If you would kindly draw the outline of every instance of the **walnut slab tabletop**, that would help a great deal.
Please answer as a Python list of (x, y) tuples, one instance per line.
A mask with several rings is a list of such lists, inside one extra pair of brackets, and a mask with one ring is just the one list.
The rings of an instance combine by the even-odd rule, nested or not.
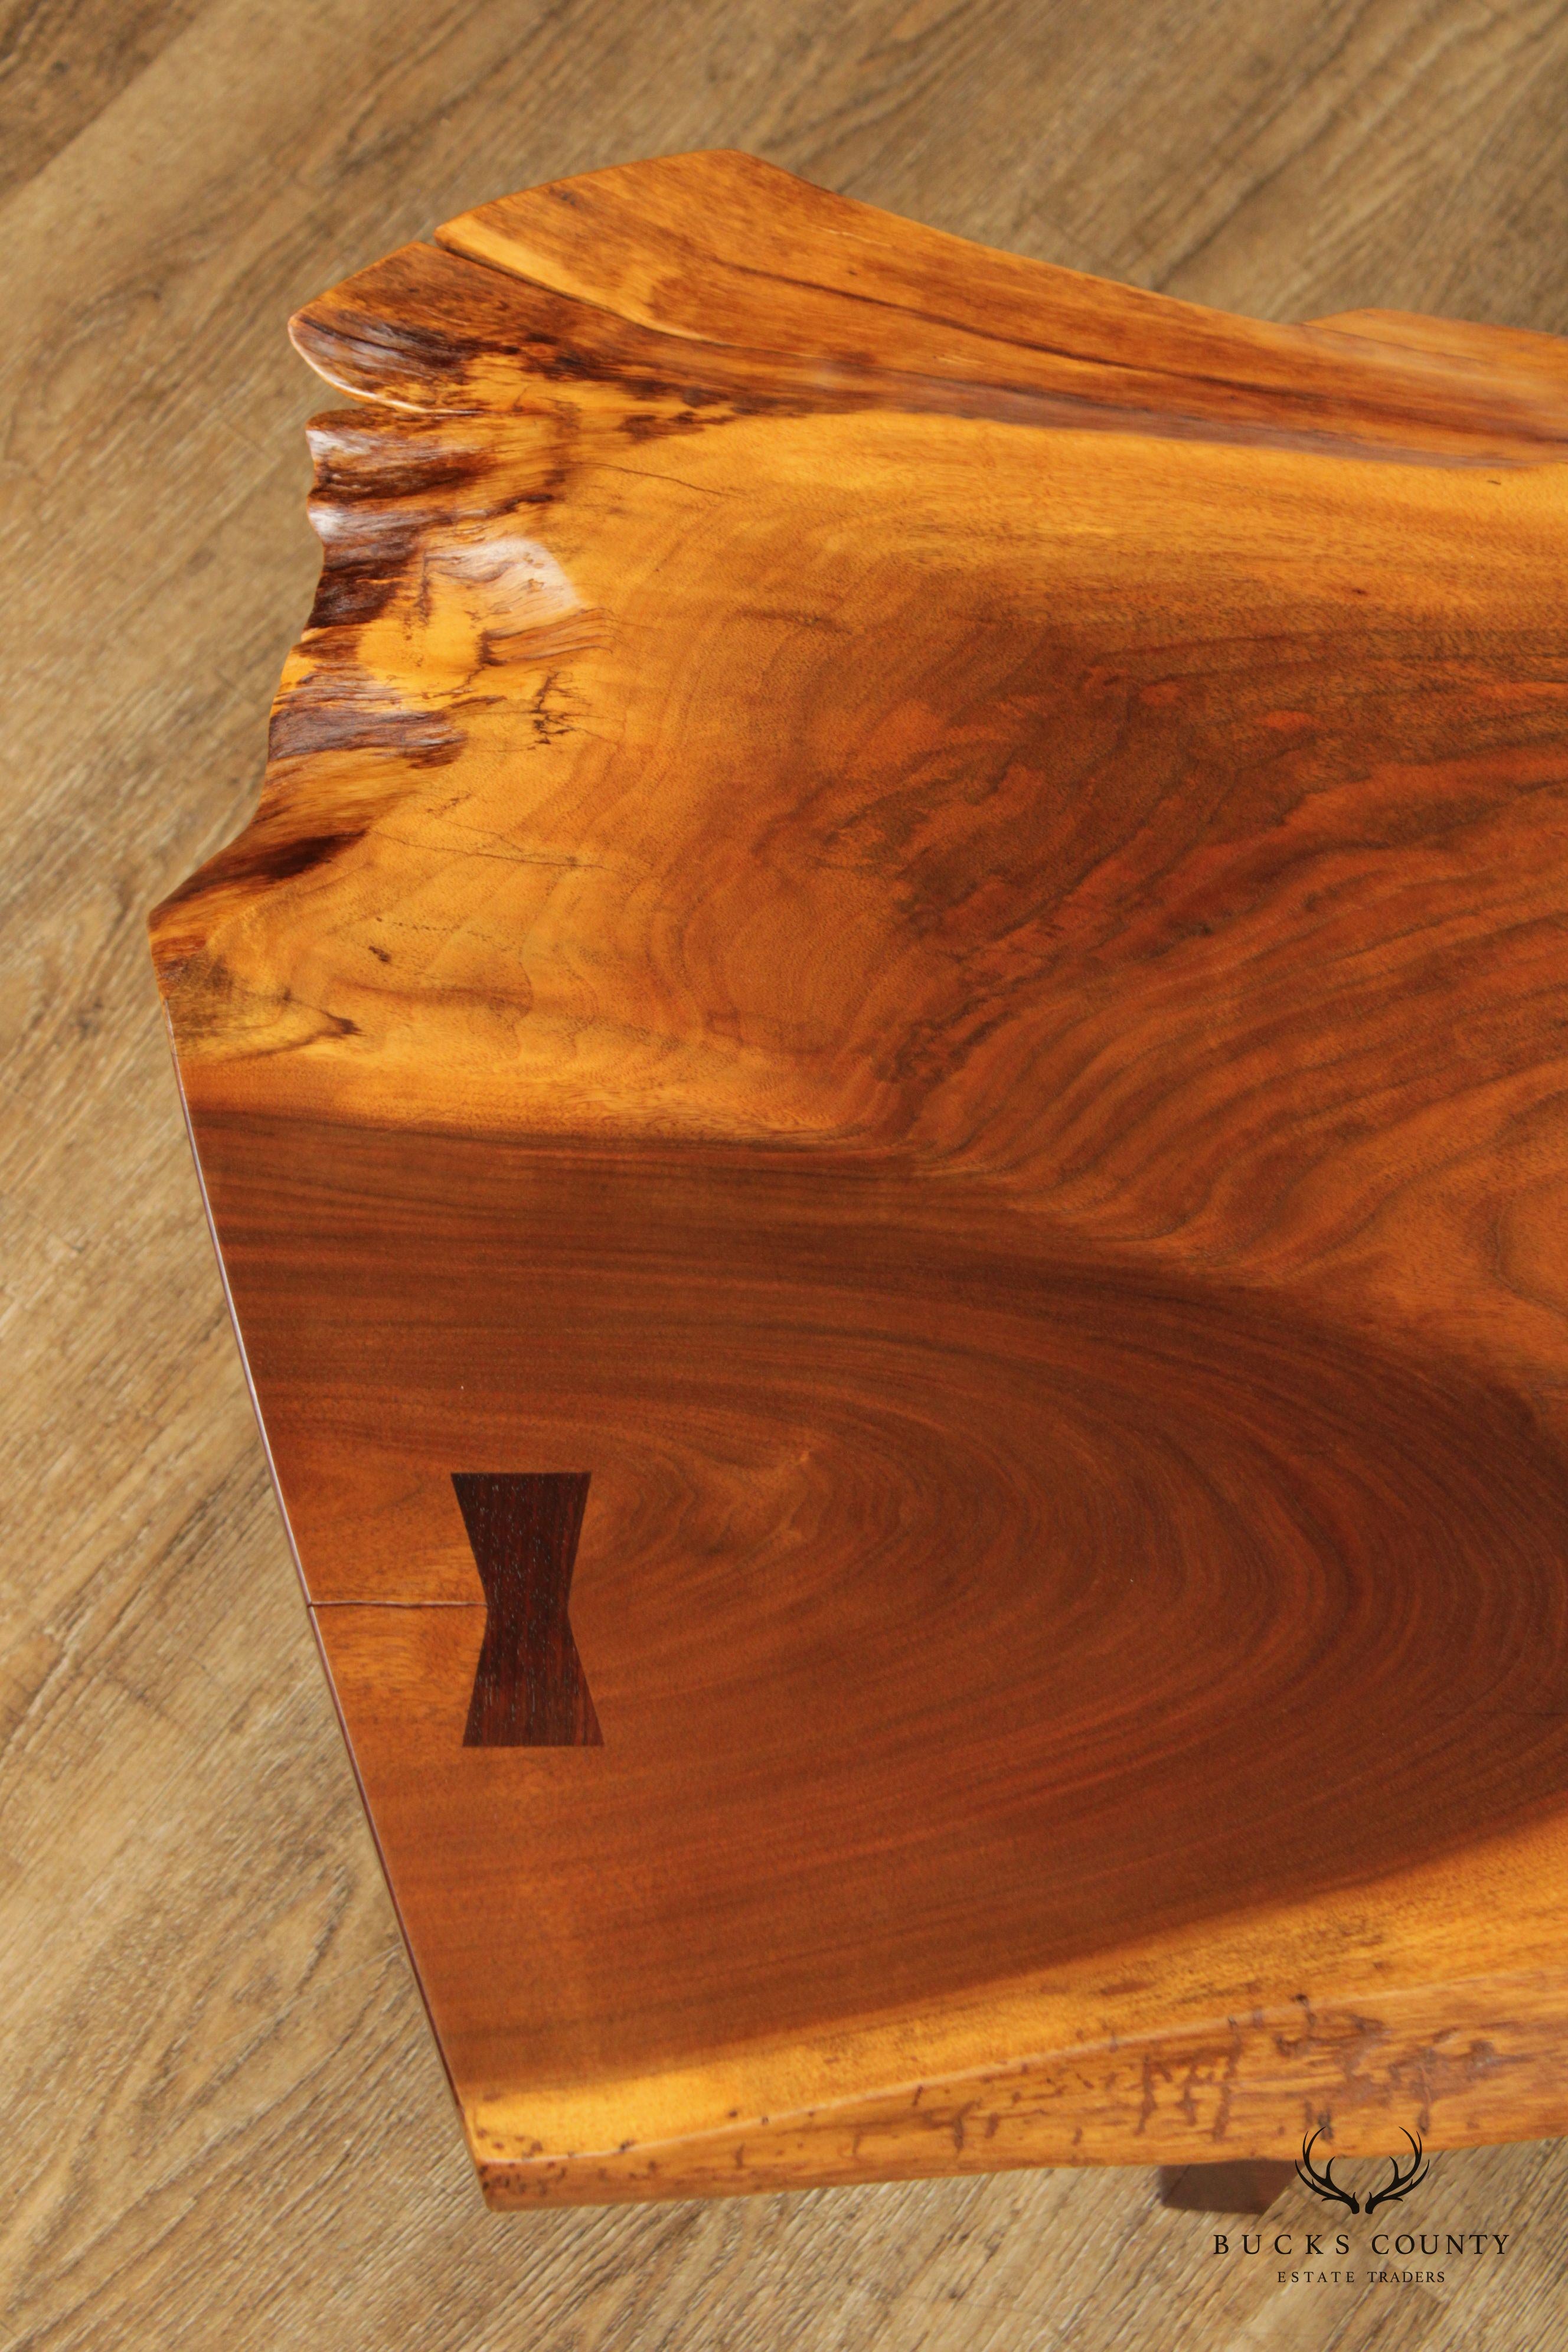
[(701, 153), (605, 171), (483, 205), (307, 305), (294, 341), (351, 402), (313, 424), (322, 582), (279, 688), (255, 818), (153, 916), (154, 950), (213, 1226), (313, 1622), (395, 1903), (488, 2197), (499, 2205), (720, 2192), (1047, 2163), (1186, 2163), (1382, 2151), (1568, 2131), (1568, 347), (1542, 336), (1375, 311), (1264, 325), (979, 247), (827, 194), (742, 155)]

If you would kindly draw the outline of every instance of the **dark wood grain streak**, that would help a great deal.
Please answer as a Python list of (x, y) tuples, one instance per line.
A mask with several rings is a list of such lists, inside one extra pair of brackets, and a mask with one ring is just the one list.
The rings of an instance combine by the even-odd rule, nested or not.
[[(453, 417), (529, 412), (534, 403), (510, 380), (510, 362), (525, 352), (529, 370), (634, 443), (699, 432), (743, 415), (853, 414), (874, 409), (1288, 448), (1340, 456), (1394, 449), (1427, 462), (1524, 462), (1562, 446), (1568, 425), (1568, 381), (1553, 339), (1377, 315), (1289, 328), (1231, 320), (1061, 271), (1049, 283), (1073, 324), (1043, 341), (1028, 333), (1027, 302), (1043, 289), (1040, 269), (1002, 254), (953, 264), (955, 280), (990, 265), (994, 315), (981, 291), (966, 291), (957, 317), (928, 319), (909, 298), (910, 257), (879, 256), (855, 206), (833, 199), (798, 226), (806, 257), (779, 255), (778, 269), (821, 269), (822, 255), (858, 236), (867, 254), (847, 273), (858, 284), (892, 260), (885, 289), (854, 297), (808, 280), (797, 289), (810, 314), (810, 359), (780, 347), (785, 317), (741, 276), (742, 299), (709, 304), (678, 328), (655, 326), (640, 301), (620, 315), (613, 285), (595, 287), (605, 308), (487, 265), (504, 250), (503, 235), (524, 236), (528, 269), (575, 273), (531, 213), (488, 210), (455, 252), (412, 246), (307, 305), (290, 324), (295, 345), (328, 380), (363, 396)], [(601, 250), (626, 237), (632, 213), (602, 197), (608, 217), (573, 226), (585, 250)], [(693, 280), (724, 263), (695, 240), (681, 257)], [(765, 195), (730, 227), (729, 237), (761, 236)], [(635, 215), (649, 237), (648, 206)]]
[(570, 1589), (589, 1485), (589, 1474), (458, 1474), (452, 1480), (487, 1599), (487, 1622), (464, 1735), (467, 1747), (601, 1745), (602, 1735), (568, 1617)]

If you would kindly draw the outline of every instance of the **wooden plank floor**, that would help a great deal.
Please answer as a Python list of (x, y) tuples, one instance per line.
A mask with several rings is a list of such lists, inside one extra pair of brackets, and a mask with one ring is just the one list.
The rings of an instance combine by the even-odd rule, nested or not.
[[(1568, 2146), (1441, 2155), (1411, 2226), (1504, 2234), (1505, 2252), (1441, 2262), (1442, 2281), (1408, 2286), (1282, 2285), (1277, 2259), (1215, 2256), (1208, 2221), (1156, 2207), (1149, 2174), (1055, 2174), (626, 2211), (489, 2218), (473, 2185), (311, 1649), (205, 1238), (144, 950), (144, 910), (237, 825), (258, 784), (268, 696), (314, 583), (301, 422), (323, 399), (282, 335), (290, 308), (394, 245), (490, 194), (608, 162), (700, 145), (739, 143), (856, 195), (1013, 248), (1247, 311), (1297, 318), (1377, 303), (1568, 332), (1568, 8), (1469, 0), (5, 0), (0, 10), (3, 793), (0, 866), (0, 1478), (8, 1525), (0, 1637), (0, 2344), (37, 2352), (117, 2346), (419, 2352), (1006, 2347), (1530, 2347), (1568, 2344)], [(1298, 2191), (1270, 2228), (1311, 2219)]]

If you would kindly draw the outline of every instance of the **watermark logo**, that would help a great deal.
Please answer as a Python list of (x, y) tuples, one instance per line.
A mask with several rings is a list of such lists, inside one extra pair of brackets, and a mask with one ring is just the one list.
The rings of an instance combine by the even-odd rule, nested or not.
[(1312, 2163), (1312, 2147), (1321, 2135), (1319, 2129), (1303, 2138), (1302, 2156), (1296, 2167), (1299, 2179), (1318, 2196), (1343, 2206), (1352, 2214), (1373, 2214), (1380, 2206), (1405, 2199), (1426, 2179), (1430, 2166), (1423, 2162), (1423, 2145), (1418, 2136), (1406, 2129), (1404, 2134), (1412, 2151), (1408, 2172), (1402, 2169), (1400, 2159), (1391, 2158), (1392, 2179), (1367, 2196), (1363, 2205), (1354, 2193), (1342, 2188), (1332, 2180), (1332, 2158), (1326, 2161), (1321, 2173)]
[[(1299, 2222), (1270, 2231), (1263, 2224), (1261, 2205), (1245, 2209), (1258, 2214), (1255, 2227), (1217, 2231), (1213, 2235), (1214, 2256), (1275, 2257), (1279, 2285), (1363, 2286), (1370, 2290), (1443, 2284), (1449, 2273), (1444, 2267), (1405, 2267), (1414, 2261), (1503, 2258), (1510, 2232), (1436, 2229), (1381, 2210), (1397, 2207), (1426, 2180), (1431, 2168), (1419, 2133), (1405, 2127), (1408, 2155), (1385, 2158), (1389, 2176), (1360, 2192), (1334, 2178), (1334, 2164), (1348, 2161), (1342, 2157), (1320, 2159), (1316, 2152), (1327, 2125), (1305, 2134), (1294, 2175), (1316, 2197), (1341, 2209), (1338, 2226), (1324, 2216), (1314, 2229), (1303, 2230)], [(1289, 2185), (1291, 2166), (1282, 2161), (1267, 2168), (1279, 2189)], [(1352, 2234), (1348, 2225), (1351, 2216), (1363, 2217), (1363, 2228)], [(1267, 2179), (1258, 2191), (1265, 2200), (1272, 2191)]]

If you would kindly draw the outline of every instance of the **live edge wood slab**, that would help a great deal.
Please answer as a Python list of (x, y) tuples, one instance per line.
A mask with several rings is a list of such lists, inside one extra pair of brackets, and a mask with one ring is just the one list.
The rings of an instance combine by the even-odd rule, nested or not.
[(154, 950), (216, 1236), (314, 1624), (417, 1974), (492, 2202), (678, 2195), (1047, 2163), (1289, 2158), (1311, 2126), (1340, 2154), (1568, 2130), (1568, 352), (1550, 338), (1370, 311), (1295, 328), (1247, 321), (974, 247), (824, 193), (746, 157), (711, 153), (605, 172), (482, 206), (307, 306), (296, 343), (353, 401), (313, 425), (322, 583), (275, 704), (266, 788), (249, 827), (156, 911)]

